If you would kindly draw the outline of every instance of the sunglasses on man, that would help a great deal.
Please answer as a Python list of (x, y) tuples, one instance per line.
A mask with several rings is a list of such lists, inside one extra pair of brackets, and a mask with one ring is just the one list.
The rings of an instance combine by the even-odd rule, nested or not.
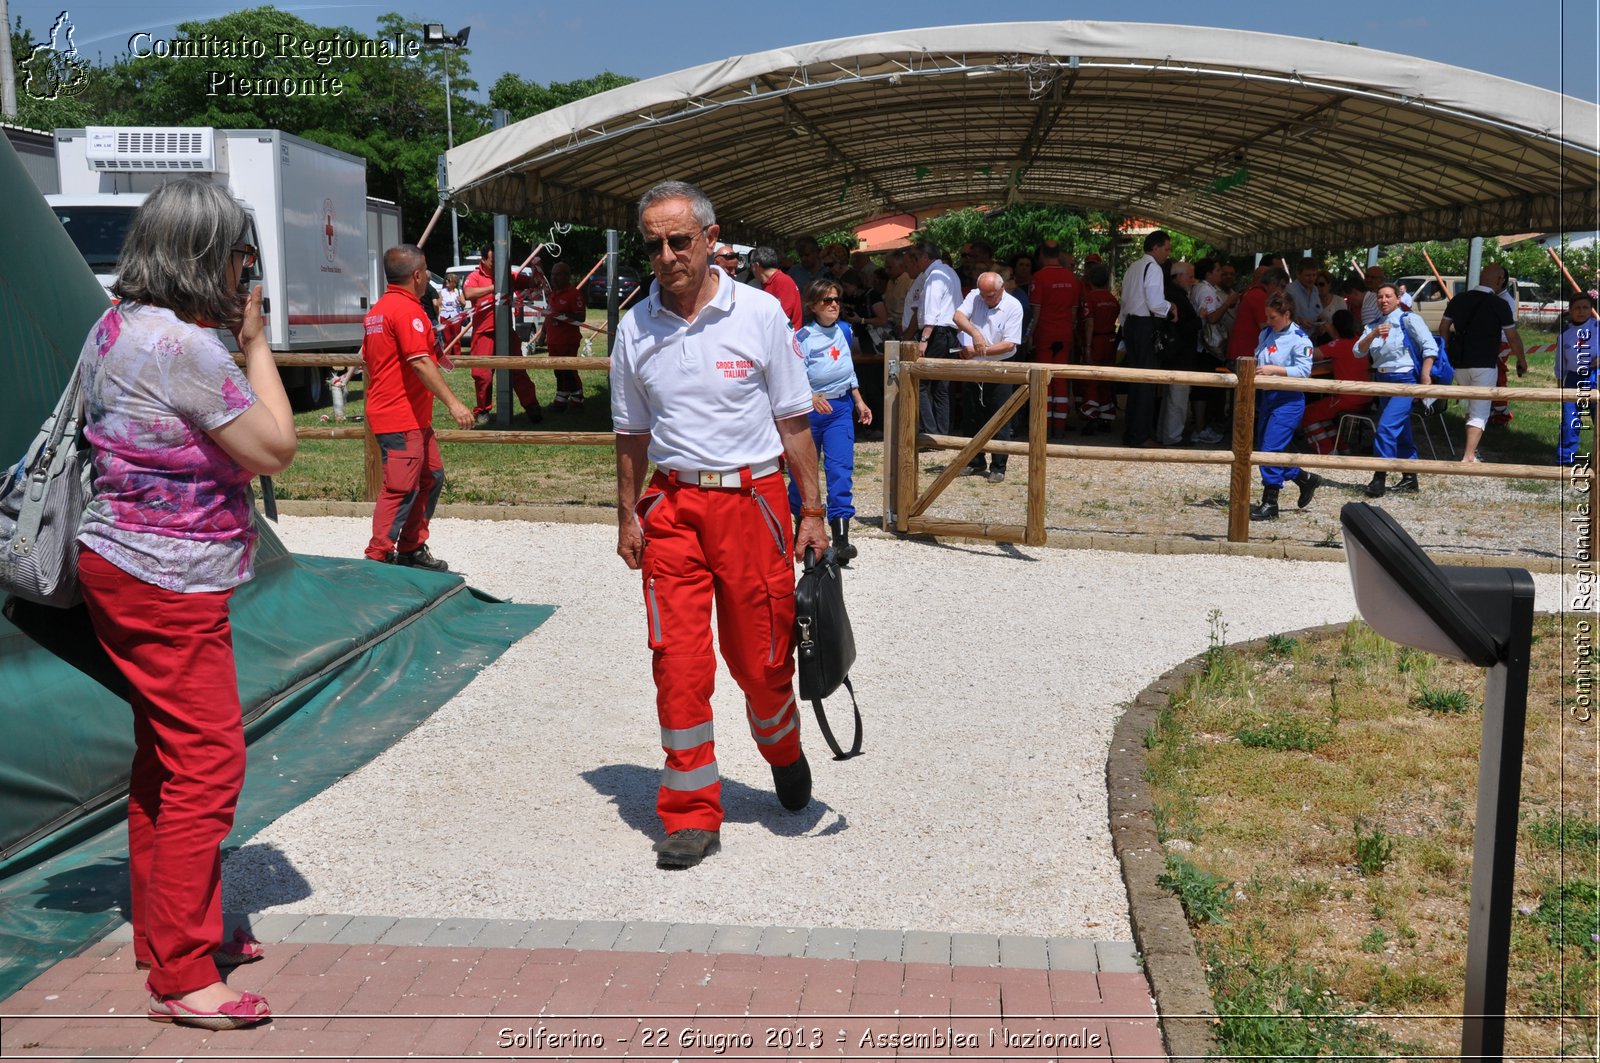
[(652, 258), (657, 257), (662, 253), (664, 245), (672, 250), (675, 254), (680, 254), (688, 250), (698, 237), (706, 233), (710, 226), (708, 225), (700, 228), (697, 232), (689, 234), (676, 234), (663, 238), (651, 238), (643, 240), (643, 247), (648, 256)]

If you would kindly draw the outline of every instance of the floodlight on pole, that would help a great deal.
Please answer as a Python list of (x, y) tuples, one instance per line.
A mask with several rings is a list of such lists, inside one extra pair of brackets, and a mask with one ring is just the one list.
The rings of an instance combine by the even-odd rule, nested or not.
[(1437, 566), (1386, 511), (1364, 503), (1350, 503), (1341, 510), (1347, 558), (1358, 610), (1370, 627), (1392, 641), (1487, 668), (1472, 869), (1462, 1041), (1462, 1058), (1499, 1060), (1503, 1058), (1508, 960), (1513, 904), (1513, 883), (1533, 617), (1534, 583), (1526, 569)]
[[(470, 26), (463, 27), (453, 35), (446, 34), (443, 25), (438, 23), (429, 23), (424, 25), (423, 42), (425, 46), (445, 49), (444, 79), (447, 125), (447, 151), (453, 149), (453, 121), (450, 53), (466, 46), (470, 33)], [(461, 265), (457, 212), (452, 208), (450, 212), (452, 236), (452, 265)], [(441, 176), (444, 167), (441, 163)]]

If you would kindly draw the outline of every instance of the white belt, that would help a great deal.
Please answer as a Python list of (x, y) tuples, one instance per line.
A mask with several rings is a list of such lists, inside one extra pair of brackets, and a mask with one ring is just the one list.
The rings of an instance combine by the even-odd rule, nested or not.
[[(704, 471), (674, 471), (674, 475), (678, 483), (707, 488), (739, 489), (747, 485), (742, 479), (744, 470), (735, 470), (726, 472)], [(782, 466), (777, 458), (767, 462), (750, 466), (749, 471), (752, 482), (778, 472)]]

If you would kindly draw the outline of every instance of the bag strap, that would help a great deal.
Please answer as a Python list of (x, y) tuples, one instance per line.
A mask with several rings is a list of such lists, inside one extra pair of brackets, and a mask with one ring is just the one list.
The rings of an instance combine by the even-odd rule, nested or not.
[(850, 679), (846, 675), (842, 684), (850, 695), (854, 716), (854, 736), (851, 748), (848, 753), (844, 751), (836, 739), (828, 722), (821, 699), (812, 699), (812, 705), (823, 737), (834, 754), (834, 761), (844, 761), (862, 754), (862, 721)]

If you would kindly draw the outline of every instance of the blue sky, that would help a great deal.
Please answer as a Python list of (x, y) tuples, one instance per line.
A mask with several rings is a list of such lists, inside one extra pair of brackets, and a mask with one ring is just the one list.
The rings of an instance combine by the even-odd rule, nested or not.
[[(984, 4), (929, 0), (865, 3), (854, 0), (746, 0), (656, 4), (625, 0), (473, 0), (417, 6), (407, 0), (368, 4), (277, 4), (311, 22), (373, 33), (379, 16), (392, 9), (419, 19), (444, 21), (449, 31), (472, 25), (470, 65), (483, 93), (506, 70), (540, 82), (582, 79), (606, 69), (644, 78), (732, 56), (805, 42), (910, 27), (1006, 21), (1117, 17), (1141, 21), (1207, 25), (1344, 41), (1474, 69), (1592, 100), (1600, 99), (1597, 89), (1597, 6), (1594, 0), (1506, 0), (1502, 2), (1329, 0), (1271, 5), (1215, 0), (1208, 9), (1193, 1), (1145, 0), (1135, 6), (1018, 0)], [(178, 20), (212, 17), (249, 5), (112, 0), (9, 0), (10, 15), (41, 38), (64, 6), (77, 26), (76, 44), (87, 57), (115, 58), (126, 50), (128, 38), (140, 30), (167, 37)]]

